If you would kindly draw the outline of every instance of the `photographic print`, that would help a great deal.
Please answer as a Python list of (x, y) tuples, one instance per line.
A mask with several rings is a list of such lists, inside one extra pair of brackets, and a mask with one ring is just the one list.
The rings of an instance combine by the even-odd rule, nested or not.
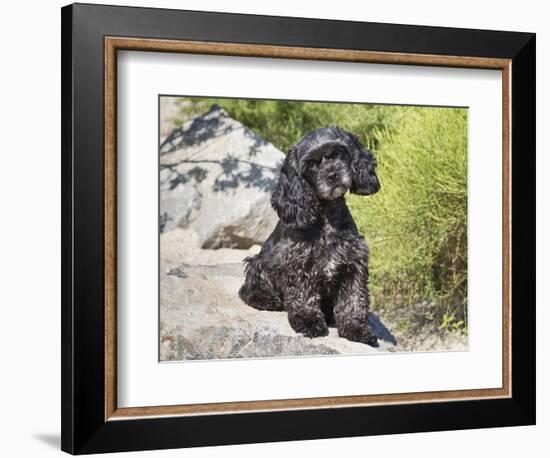
[(76, 4), (62, 8), (62, 204), (61, 449), (77, 454), (528, 425), (536, 424), (535, 357), (535, 297), (535, 34), (528, 33)]
[(159, 191), (160, 361), (169, 361), (363, 354), (396, 352), (461, 351), (468, 349), (467, 276), (468, 154), (467, 108), (412, 106), (280, 100), (261, 100), (161, 95), (159, 99)]

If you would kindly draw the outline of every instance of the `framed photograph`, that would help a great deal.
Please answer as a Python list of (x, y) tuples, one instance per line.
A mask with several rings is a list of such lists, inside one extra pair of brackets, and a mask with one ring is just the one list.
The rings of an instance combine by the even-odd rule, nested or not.
[(76, 4), (62, 10), (62, 450), (77, 454), (535, 424), (535, 34), (526, 33)]

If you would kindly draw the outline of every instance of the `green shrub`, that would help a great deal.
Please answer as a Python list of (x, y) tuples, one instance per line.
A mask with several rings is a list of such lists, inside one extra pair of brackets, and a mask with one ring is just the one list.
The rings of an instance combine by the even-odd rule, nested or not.
[(436, 326), (467, 331), (467, 111), (462, 109), (379, 105), (227, 99), (182, 98), (181, 117), (205, 112), (213, 104), (219, 104), (233, 117), (285, 152), (306, 133), (319, 127), (337, 125), (358, 135), (363, 144), (374, 150), (378, 160), (378, 173), (382, 186), (380, 193), (367, 198), (348, 194), (347, 201), (360, 231), (365, 236), (371, 251), (370, 271), (373, 307), (386, 309), (413, 308), (419, 303), (430, 304), (431, 318)]
[(208, 110), (212, 105), (216, 104), (224, 108), (230, 116), (237, 120), (285, 152), (302, 138), (304, 134), (317, 128), (338, 125), (359, 135), (362, 141), (372, 147), (376, 146), (376, 139), (368, 135), (376, 129), (389, 128), (395, 125), (402, 115), (402, 107), (377, 105), (312, 102), (278, 101), (255, 100), (241, 99), (191, 98), (182, 100), (186, 102), (181, 109), (182, 118), (192, 115), (201, 114)]
[(406, 113), (396, 129), (381, 129), (374, 132), (379, 144), (377, 154), (379, 175), (382, 185), (381, 191), (367, 200), (354, 195), (348, 197), (348, 202), (360, 230), (368, 240), (371, 250), (371, 287), (376, 304), (386, 308), (410, 306), (426, 301), (433, 304), (435, 323), (450, 328), (457, 325), (466, 329), (467, 279), (467, 112), (463, 109), (433, 108), (406, 108)]

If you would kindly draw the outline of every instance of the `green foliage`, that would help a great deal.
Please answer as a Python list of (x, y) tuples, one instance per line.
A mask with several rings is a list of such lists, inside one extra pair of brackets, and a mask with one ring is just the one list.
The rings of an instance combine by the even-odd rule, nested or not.
[(465, 323), (464, 319), (458, 319), (452, 314), (444, 313), (441, 320), (441, 324), (439, 325), (439, 329), (442, 330), (454, 332), (466, 332)]
[(224, 108), (229, 115), (243, 124), (283, 151), (288, 151), (289, 147), (298, 142), (304, 134), (317, 128), (338, 125), (357, 134), (364, 143), (372, 148), (376, 147), (376, 139), (368, 135), (376, 129), (389, 128), (394, 126), (401, 117), (403, 113), (402, 107), (392, 106), (335, 103), (315, 102), (285, 101), (255, 100), (245, 99), (187, 98), (181, 101), (181, 110), (182, 118), (192, 115), (202, 114), (215, 104)]
[(314, 102), (266, 101), (260, 100), (186, 98), (181, 101), (181, 117), (206, 112), (212, 104), (219, 104), (233, 117), (285, 152), (306, 133), (319, 127), (337, 125), (358, 135), (363, 144), (374, 150), (378, 160), (378, 173), (382, 186), (380, 193), (367, 198), (348, 194), (347, 202), (361, 233), (365, 236), (371, 251), (370, 272), (374, 308), (392, 309), (405, 307), (412, 310), (418, 303), (430, 304), (430, 318), (439, 329), (467, 331), (467, 111), (463, 109)]
[(387, 308), (409, 306), (425, 301), (435, 303), (434, 322), (450, 329), (452, 324), (466, 329), (467, 279), (467, 111), (462, 109), (410, 107), (396, 129), (383, 128), (373, 132), (379, 143), (377, 154), (379, 175), (382, 185), (381, 191), (369, 199), (363, 199), (358, 196), (349, 196), (348, 201), (361, 233), (365, 234), (371, 248), (371, 287), (375, 301)]

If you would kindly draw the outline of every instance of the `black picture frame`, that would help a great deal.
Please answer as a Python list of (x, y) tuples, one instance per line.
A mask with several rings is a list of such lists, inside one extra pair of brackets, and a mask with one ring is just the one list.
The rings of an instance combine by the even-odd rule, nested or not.
[[(62, 450), (75, 454), (342, 437), (535, 424), (535, 106), (535, 34), (526, 33), (278, 17), (80, 4), (62, 7), (62, 387)], [(508, 398), (281, 411), (105, 420), (104, 223), (104, 40), (106, 36), (356, 50), (398, 53), (511, 59), (511, 130), (512, 180), (511, 193), (512, 221), (511, 258), (512, 268), (512, 396)]]

